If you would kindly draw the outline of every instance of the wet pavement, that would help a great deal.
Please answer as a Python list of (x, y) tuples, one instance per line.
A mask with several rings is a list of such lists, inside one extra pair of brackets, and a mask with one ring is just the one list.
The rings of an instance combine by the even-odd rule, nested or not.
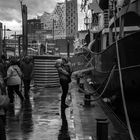
[(14, 105), (10, 105), (9, 110), (7, 113), (7, 123), (6, 128), (7, 136), (7, 140), (96, 140), (97, 130), (96, 131), (97, 125), (97, 119), (102, 118), (106, 118), (108, 121), (108, 128), (104, 131), (108, 132), (108, 140), (129, 140), (126, 128), (120, 123), (116, 119), (110, 110), (107, 110), (106, 106), (99, 101), (90, 102), (92, 103), (88, 107), (84, 105), (84, 94), (78, 91), (78, 87), (75, 80), (72, 80), (67, 98), (67, 104), (70, 106), (67, 108), (61, 108), (60, 104), (61, 100), (61, 87), (47, 88), (41, 88), (37, 90), (32, 89), (30, 93), (30, 100), (25, 101), (21, 106), (19, 99), (16, 95), (15, 97), (15, 101)]
[[(72, 126), (70, 121), (67, 121), (67, 117), (65, 116), (70, 116), (70, 107), (66, 109), (64, 108), (60, 108), (60, 101), (61, 91), (59, 87), (57, 88), (50, 88), (42, 89), (42, 90), (35, 93), (31, 91), (30, 100), (26, 100), (21, 106), (18, 96), (15, 96), (15, 101), (14, 105), (10, 105), (9, 110), (7, 114), (7, 123), (6, 127), (7, 135), (7, 140), (70, 140), (74, 135), (72, 131)], [(69, 127), (70, 127), (71, 131), (70, 133)]]

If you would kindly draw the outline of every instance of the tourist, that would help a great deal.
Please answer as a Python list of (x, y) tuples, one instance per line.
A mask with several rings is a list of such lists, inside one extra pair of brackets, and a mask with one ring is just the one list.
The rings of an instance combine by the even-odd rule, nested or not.
[(29, 56), (26, 56), (21, 64), (22, 78), (24, 85), (24, 95), (25, 99), (29, 99), (29, 96), (30, 84), (33, 77), (33, 62), (32, 64), (31, 60)]
[(24, 96), (23, 98), (22, 94), (19, 89), (20, 89), (21, 83), (21, 79), (22, 73), (20, 69), (17, 64), (17, 60), (15, 58), (11, 58), (10, 65), (7, 71), (7, 78), (6, 76), (7, 81), (7, 85), (8, 95), (10, 99), (10, 103), (14, 103), (14, 92), (18, 95), (21, 101), (22, 104), (24, 100)]
[(58, 62), (56, 62), (56, 65), (55, 65), (58, 71), (60, 82), (60, 83), (62, 90), (61, 103), (61, 107), (67, 107), (69, 106), (65, 103), (68, 92), (69, 86), (70, 81), (71, 83), (71, 69), (69, 64), (68, 63), (67, 58), (64, 58), (64, 57)]

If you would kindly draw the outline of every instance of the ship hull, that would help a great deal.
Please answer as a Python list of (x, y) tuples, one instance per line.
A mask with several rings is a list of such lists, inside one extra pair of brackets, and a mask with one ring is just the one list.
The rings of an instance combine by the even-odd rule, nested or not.
[[(114, 111), (120, 119), (126, 123), (125, 121), (125, 117), (123, 107), (121, 90), (118, 66), (118, 60), (116, 52), (116, 43), (115, 41), (112, 45), (108, 46), (106, 50), (103, 51), (98, 53), (92, 52), (89, 53), (89, 51), (77, 55), (72, 62), (76, 68), (75, 70), (87, 69), (84, 73), (90, 77), (95, 85), (93, 85), (98, 92), (98, 94), (102, 94), (103, 89), (107, 86), (106, 85), (107, 81), (110, 80), (105, 91), (102, 97), (103, 98), (108, 98), (111, 100), (108, 104)], [(140, 126), (136, 120), (138, 121), (140, 117), (140, 102), (139, 104), (140, 98), (140, 32), (135, 32), (117, 41), (118, 45), (119, 54), (121, 70), (122, 77), (123, 87), (126, 103), (126, 105), (130, 119), (134, 132), (135, 133), (137, 133), (138, 127), (140, 128)], [(116, 66), (115, 69), (112, 74), (110, 79), (109, 78), (111, 70), (114, 65)], [(88, 69), (93, 66), (93, 68), (89, 73)], [(136, 130), (135, 128), (135, 124), (137, 124)], [(138, 135), (140, 134), (135, 134)]]

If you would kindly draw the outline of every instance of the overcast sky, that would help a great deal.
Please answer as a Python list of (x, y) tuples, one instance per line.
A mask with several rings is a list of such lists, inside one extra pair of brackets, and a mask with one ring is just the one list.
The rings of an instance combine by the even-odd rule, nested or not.
[[(8, 28), (12, 30), (11, 32), (14, 32), (18, 30), (21, 30), (21, 11), (20, 0), (0, 0), (0, 21), (7, 26), (5, 27)], [(64, 0), (23, 0), (23, 4), (26, 4), (28, 9), (28, 19), (33, 18), (34, 18), (38, 15), (43, 14), (44, 11), (48, 12), (52, 12), (53, 11), (55, 7), (57, 2), (64, 2)], [(83, 16), (84, 14), (80, 12), (80, 8), (81, 0), (78, 0), (78, 14), (79, 30), (84, 28), (83, 21)]]

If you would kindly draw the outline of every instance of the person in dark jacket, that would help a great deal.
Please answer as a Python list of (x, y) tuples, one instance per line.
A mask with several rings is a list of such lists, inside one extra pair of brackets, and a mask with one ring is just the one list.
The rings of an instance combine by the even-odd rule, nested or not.
[(4, 82), (3, 81), (3, 86), (1, 90), (2, 90), (2, 94), (6, 94), (7, 90), (6, 92), (6, 80), (5, 79), (7, 75), (7, 70), (8, 66), (7, 68), (8, 65), (7, 64), (5, 55), (2, 55), (0, 59), (0, 73), (2, 77)]
[(65, 102), (68, 92), (69, 86), (70, 81), (71, 83), (71, 70), (70, 65), (69, 65), (67, 60), (66, 58), (62, 58), (60, 62), (58, 63), (56, 63), (56, 67), (59, 75), (60, 84), (62, 89), (61, 104), (61, 107), (68, 107), (68, 106)]
[(25, 57), (21, 65), (21, 70), (23, 75), (22, 78), (24, 85), (24, 95), (25, 99), (29, 99), (29, 95), (30, 85), (33, 75), (33, 63), (31, 61), (29, 56), (25, 56)]
[[(0, 81), (0, 140), (6, 140), (6, 132), (5, 128), (6, 120), (6, 113), (4, 108), (2, 107), (1, 106), (1, 102), (3, 102), (3, 99), (1, 95), (2, 95), (2, 90), (1, 89), (3, 82), (2, 84), (3, 80), (1, 78)], [(1, 82), (1, 80), (2, 80), (2, 81)]]

